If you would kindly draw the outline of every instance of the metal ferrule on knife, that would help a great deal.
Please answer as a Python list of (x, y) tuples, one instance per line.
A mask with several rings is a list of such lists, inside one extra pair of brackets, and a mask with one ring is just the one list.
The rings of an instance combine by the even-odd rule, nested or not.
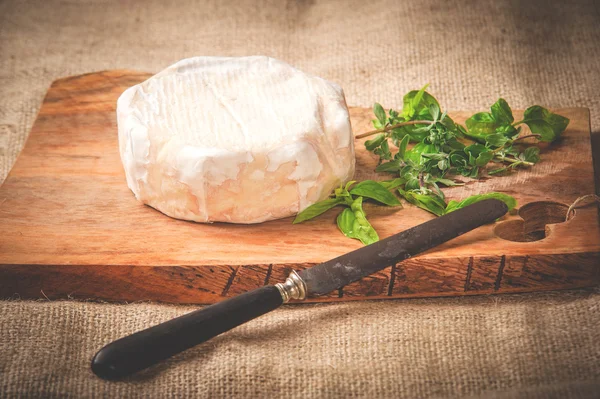
[(290, 274), (284, 283), (278, 283), (274, 285), (279, 291), (282, 297), (283, 303), (287, 303), (291, 299), (302, 300), (306, 298), (306, 284), (298, 274), (293, 269)]

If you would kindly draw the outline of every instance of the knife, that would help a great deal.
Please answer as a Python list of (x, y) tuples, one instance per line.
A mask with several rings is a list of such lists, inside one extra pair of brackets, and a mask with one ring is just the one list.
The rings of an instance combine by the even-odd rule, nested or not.
[(291, 299), (300, 300), (313, 296), (323, 295), (443, 243), (485, 224), (492, 222), (506, 213), (509, 209), (501, 200), (489, 199), (468, 206), (414, 227), (375, 243), (299, 272), (292, 271), (284, 283), (265, 286), (187, 314), (117, 340), (103, 347), (93, 358), (91, 368), (96, 375), (106, 380), (118, 380), (137, 372), (277, 308)]

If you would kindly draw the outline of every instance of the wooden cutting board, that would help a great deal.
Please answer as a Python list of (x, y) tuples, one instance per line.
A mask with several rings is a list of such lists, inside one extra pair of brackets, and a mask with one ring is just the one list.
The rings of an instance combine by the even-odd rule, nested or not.
[[(136, 201), (126, 184), (118, 152), (115, 104), (123, 90), (148, 78), (150, 74), (127, 71), (109, 71), (62, 79), (52, 83), (25, 147), (0, 191), (0, 297), (97, 299), (117, 301), (149, 300), (178, 303), (212, 303), (263, 285), (283, 281), (291, 269), (302, 269), (361, 247), (360, 242), (342, 237), (335, 224), (337, 209), (304, 224), (292, 225), (292, 218), (255, 225), (203, 224), (174, 220)], [(448, 199), (459, 199), (479, 192), (502, 191), (518, 198), (520, 210), (494, 224), (487, 225), (412, 259), (393, 266), (314, 301), (401, 297), (446, 296), (559, 289), (597, 285), (600, 278), (600, 231), (597, 207), (592, 205), (577, 209), (574, 217), (564, 224), (567, 208), (577, 197), (594, 192), (594, 173), (588, 109), (579, 108), (556, 110), (572, 120), (560, 143), (543, 147), (541, 162), (532, 168), (509, 175), (467, 182), (465, 186), (445, 190)], [(431, 214), (407, 204), (403, 209), (366, 204), (366, 212), (382, 239), (432, 218)], [(384, 179), (373, 172), (377, 160), (364, 149), (363, 140), (357, 140), (357, 180), (368, 178)], [(351, 108), (352, 124), (356, 134), (370, 129), (371, 110)], [(600, 170), (600, 147), (595, 136), (596, 170)], [(460, 122), (473, 113), (455, 112), (450, 115)], [(255, 193), (258, 202), (262, 193)]]

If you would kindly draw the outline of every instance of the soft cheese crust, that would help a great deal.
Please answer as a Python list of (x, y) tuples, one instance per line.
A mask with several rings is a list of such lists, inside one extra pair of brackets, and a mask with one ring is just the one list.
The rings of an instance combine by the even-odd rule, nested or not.
[(304, 73), (283, 62), (268, 57), (257, 56), (240, 58), (198, 57), (182, 60), (147, 80), (126, 90), (118, 99), (117, 112), (120, 152), (128, 184), (137, 199), (172, 217), (200, 222), (256, 223), (294, 215), (308, 206), (327, 197), (334, 188), (353, 178), (355, 163), (353, 138), (348, 111), (342, 89), (334, 83)]

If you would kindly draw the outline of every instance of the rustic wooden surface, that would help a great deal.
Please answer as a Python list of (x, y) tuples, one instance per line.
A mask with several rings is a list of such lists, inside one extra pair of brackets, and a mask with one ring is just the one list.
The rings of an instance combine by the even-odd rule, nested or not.
[[(149, 74), (127, 71), (109, 71), (57, 80), (49, 90), (26, 145), (0, 191), (0, 298), (71, 298), (125, 301), (150, 300), (178, 303), (212, 303), (262, 285), (283, 281), (291, 269), (301, 269), (361, 247), (359, 242), (345, 238), (336, 230), (335, 209), (312, 221), (292, 226), (290, 218), (257, 225), (203, 224), (174, 220), (136, 201), (126, 184), (118, 152), (115, 110), (116, 99), (124, 89), (147, 78)], [(595, 191), (590, 140), (589, 110), (580, 108), (558, 110), (572, 120), (560, 143), (543, 147), (541, 163), (528, 170), (521, 170), (511, 175), (471, 181), (464, 186), (445, 190), (448, 199), (459, 199), (478, 192), (503, 191), (518, 198), (521, 216), (515, 212), (492, 225), (487, 225), (417, 257), (388, 268), (312, 302), (374, 298), (442, 296), (546, 290), (598, 285), (600, 277), (600, 231), (597, 206), (580, 207), (570, 221), (562, 224), (560, 216), (577, 197)], [(434, 216), (409, 205), (394, 209), (367, 204), (366, 211), (382, 239), (429, 219)], [(357, 141), (357, 179), (385, 177), (374, 174), (375, 158), (364, 150), (363, 140)], [(351, 112), (355, 134), (369, 130), (370, 110), (353, 108)], [(457, 121), (463, 122), (470, 112), (450, 112)], [(596, 164), (600, 149), (595, 144)]]

